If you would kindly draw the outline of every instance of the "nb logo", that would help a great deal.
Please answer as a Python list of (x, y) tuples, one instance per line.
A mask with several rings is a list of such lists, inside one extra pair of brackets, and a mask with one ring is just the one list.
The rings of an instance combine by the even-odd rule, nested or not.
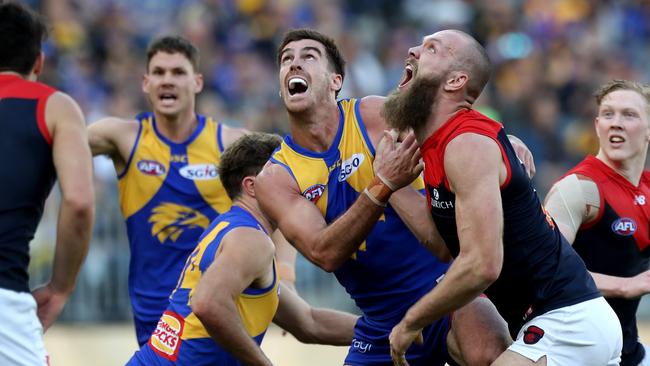
[(188, 229), (199, 229), (203, 230), (208, 227), (210, 220), (200, 212), (189, 207), (169, 202), (164, 202), (153, 209), (148, 222), (152, 223), (151, 234), (156, 237), (161, 244), (170, 239), (175, 242), (182, 233)]
[(342, 162), (338, 179), (339, 182), (343, 182), (347, 180), (354, 172), (356, 172), (359, 167), (363, 162), (365, 158), (364, 154), (357, 153), (350, 158)]
[(645, 205), (646, 203), (646, 199), (644, 195), (635, 195), (635, 205)]

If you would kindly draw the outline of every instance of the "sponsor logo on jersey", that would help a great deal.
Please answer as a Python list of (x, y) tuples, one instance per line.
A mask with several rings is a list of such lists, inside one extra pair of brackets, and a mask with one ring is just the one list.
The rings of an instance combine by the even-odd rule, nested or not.
[(316, 203), (318, 200), (322, 195), (324, 193), (325, 187), (323, 184), (316, 184), (307, 188), (302, 194), (304, 197), (314, 203)]
[(217, 167), (213, 164), (195, 164), (191, 165), (188, 165), (180, 169), (179, 172), (181, 176), (187, 179), (194, 180), (209, 180), (218, 178), (218, 172)]
[(149, 345), (156, 353), (162, 357), (172, 361), (176, 361), (182, 340), (181, 338), (183, 333), (184, 325), (184, 319), (177, 313), (169, 311), (165, 311), (158, 322), (157, 326), (149, 340)]
[(633, 235), (636, 231), (637, 227), (636, 223), (633, 219), (624, 217), (625, 218), (620, 218), (613, 222), (611, 227), (613, 231), (619, 235), (626, 236)]
[(646, 199), (644, 195), (635, 195), (635, 205), (645, 205), (646, 203)]
[(167, 202), (163, 202), (152, 210), (148, 223), (152, 223), (151, 232), (152, 236), (157, 237), (160, 243), (163, 243), (170, 239), (175, 242), (182, 233), (188, 229), (200, 229), (204, 230), (208, 227), (210, 220), (199, 211), (179, 204)]
[(367, 342), (364, 342), (355, 338), (355, 339), (352, 340), (352, 344), (351, 345), (353, 349), (360, 353), (365, 353), (371, 349), (372, 348), (372, 344)]
[(166, 170), (164, 165), (154, 160), (139, 160), (136, 165), (138, 170), (147, 175), (158, 176), (165, 174)]
[(432, 208), (445, 210), (448, 209), (453, 209), (454, 207), (454, 203), (452, 200), (444, 201), (440, 201), (440, 195), (439, 191), (435, 188), (434, 187), (431, 191), (430, 198), (430, 203)]
[(541, 340), (545, 333), (544, 330), (536, 326), (532, 325), (531, 324), (524, 332), (524, 338), (523, 336), (524, 343), (529, 344), (534, 344)]
[(171, 154), (170, 158), (170, 162), (187, 163), (187, 155), (185, 154)]
[(339, 174), (338, 181), (343, 182), (347, 180), (351, 175), (355, 173), (363, 162), (365, 158), (364, 154), (357, 153), (348, 159), (342, 162)]

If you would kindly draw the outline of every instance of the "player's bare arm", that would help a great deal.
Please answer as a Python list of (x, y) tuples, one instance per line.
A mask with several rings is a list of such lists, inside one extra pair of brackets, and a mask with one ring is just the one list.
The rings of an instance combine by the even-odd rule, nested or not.
[(91, 151), (93, 156), (102, 155), (107, 155), (114, 161), (115, 168), (118, 173), (124, 170), (134, 144), (136, 140), (139, 128), (139, 123), (135, 120), (130, 120), (113, 117), (108, 117), (99, 120), (93, 123), (88, 126), (88, 139)]
[(354, 334), (354, 327), (358, 317), (354, 315), (347, 313), (330, 309), (312, 307), (293, 291), (292, 291), (282, 284), (280, 300), (278, 309), (274, 319), (275, 323), (292, 334), (300, 341), (304, 343), (312, 343), (345, 346), (349, 345), (352, 341)]
[(213, 339), (221, 346), (246, 365), (271, 365), (271, 363), (245, 329), (235, 303), (235, 299), (240, 295), (245, 288), (252, 286), (261, 288), (269, 286), (273, 279), (272, 263), (274, 252), (274, 245), (263, 232), (250, 228), (238, 228), (233, 230), (224, 237), (212, 263), (202, 277), (197, 286), (191, 301), (192, 310), (201, 321)]
[(494, 141), (486, 137), (470, 133), (458, 136), (448, 144), (445, 153), (445, 170), (450, 186), (456, 197), (456, 207), (460, 252), (447, 272), (444, 279), (433, 290), (412, 306), (403, 319), (393, 330), (390, 337), (391, 353), (396, 364), (405, 365), (404, 353), (425, 326), (446, 314), (468, 303), (483, 292), (500, 274), (503, 256), (502, 239), (503, 222), (500, 189), (500, 182), (505, 176), (500, 149)]
[(58, 316), (66, 300), (74, 288), (78, 272), (87, 253), (94, 219), (94, 197), (91, 155), (88, 146), (84, 117), (77, 103), (65, 93), (57, 92), (49, 98), (46, 106), (45, 117), (47, 126), (53, 139), (53, 159), (62, 195), (57, 226), (56, 248), (51, 279), (48, 284), (34, 291), (34, 296), (38, 304), (38, 316), (46, 330)]
[[(381, 190), (381, 198), (377, 192), (368, 192), (360, 195), (353, 205), (342, 215), (328, 226), (319, 210), (311, 201), (303, 197), (297, 184), (285, 168), (277, 164), (268, 163), (257, 178), (256, 185), (257, 199), (264, 211), (277, 223), (279, 228), (289, 241), (308, 259), (326, 271), (334, 271), (349, 258), (357, 249), (383, 212), (383, 208), (390, 195), (390, 188), (381, 181), (373, 181), (368, 190)], [(380, 171), (383, 177), (398, 188), (410, 183), (413, 172), (417, 165), (413, 158), (418, 149), (413, 138), (393, 148), (388, 154), (387, 163)]]
[(250, 133), (250, 131), (246, 129), (237, 127), (233, 127), (225, 125), (226, 124), (221, 124), (221, 140), (225, 149), (238, 139), (243, 136)]
[[(600, 195), (596, 185), (590, 178), (572, 173), (555, 183), (547, 195), (545, 202), (545, 207), (557, 224), (560, 231), (570, 244), (573, 244), (580, 226), (592, 222), (597, 218), (600, 205)], [(632, 277), (622, 277), (603, 274), (590, 271), (598, 288), (605, 297), (618, 297), (631, 299), (640, 297), (650, 292), (650, 269)]]

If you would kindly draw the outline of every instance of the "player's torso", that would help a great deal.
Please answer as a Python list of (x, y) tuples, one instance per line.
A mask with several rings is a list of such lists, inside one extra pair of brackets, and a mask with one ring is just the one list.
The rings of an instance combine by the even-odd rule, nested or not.
[[(197, 116), (199, 123), (193, 134), (183, 143), (175, 143), (168, 140), (157, 131), (152, 113), (139, 116), (140, 128), (130, 157), (124, 172), (119, 175), (120, 206), (126, 221), (131, 250), (130, 284), (132, 296), (143, 301), (142, 311), (147, 312), (151, 304), (146, 303), (147, 298), (154, 302), (166, 299), (175, 284), (185, 259), (194, 248), (199, 237), (213, 219), (230, 208), (231, 203), (218, 177), (217, 169), (222, 149), (220, 142), (220, 125), (208, 118)], [(164, 308), (166, 302), (158, 305)]]
[(55, 181), (55, 171), (52, 158), (51, 138), (45, 120), (45, 109), (47, 100), (56, 90), (42, 84), (25, 80), (15, 75), (0, 75), (0, 131), (0, 158), (2, 190), (0, 197), (0, 287), (16, 291), (29, 291), (27, 282), (28, 248), (41, 217), (44, 203)]
[[(392, 312), (401, 313), (404, 302), (410, 304), (413, 298), (421, 296), (433, 286), (434, 280), (446, 270), (447, 266), (440, 263), (420, 245), (396, 214), (390, 205), (356, 252), (335, 273), (339, 281), (356, 301), (365, 314), (379, 318), (393, 316)], [(303, 196), (313, 202), (320, 210), (326, 221), (330, 223), (347, 210), (374, 178), (372, 163), (374, 156), (374, 149), (359, 115), (357, 101), (352, 99), (339, 101), (341, 117), (338, 132), (329, 150), (323, 153), (316, 153), (305, 149), (298, 145), (288, 136), (272, 157), (273, 162), (284, 165), (296, 181)], [(419, 179), (414, 185), (420, 190), (424, 187)], [(391, 292), (402, 292), (402, 299)], [(394, 307), (388, 306), (392, 302), (396, 302)]]
[[(232, 210), (220, 216), (212, 223), (202, 236), (198, 244), (186, 261), (177, 285), (170, 298), (169, 306), (161, 318), (148, 343), (147, 347), (159, 356), (159, 360), (178, 360), (179, 364), (207, 365), (238, 364), (231, 356), (214, 342), (203, 325), (191, 310), (191, 299), (202, 275), (212, 263), (225, 235), (234, 229), (242, 227), (249, 227), (262, 231), (261, 225), (246, 211), (234, 205)], [(273, 282), (265, 288), (247, 288), (236, 300), (236, 305), (245, 330), (259, 345), (277, 309), (279, 301), (279, 283), (276, 277), (276, 268), (273, 264)]]
[[(517, 157), (501, 125), (473, 111), (468, 111), (466, 115), (453, 118), (423, 145), (423, 156), (425, 164), (425, 179), (430, 210), (438, 228), (453, 256), (458, 256), (459, 244), (455, 211), (456, 196), (451, 192), (444, 170), (444, 150), (448, 142), (461, 133), (477, 133), (491, 138), (499, 145), (508, 175), (501, 186), (501, 196), (503, 212), (503, 235), (504, 257), (500, 277), (485, 291), (515, 332), (522, 323), (527, 313), (534, 315), (587, 298), (596, 296), (597, 292), (582, 263), (564, 241), (551, 218), (547, 215), (540, 202), (523, 166)], [(564, 288), (572, 288), (571, 294), (565, 295)], [(511, 296), (514, 288), (518, 296)]]
[[(573, 246), (583, 259), (588, 269), (593, 272), (622, 277), (632, 277), (648, 269), (650, 261), (650, 202), (645, 201), (650, 199), (650, 181), (648, 172), (643, 173), (640, 183), (636, 187), (602, 162), (594, 157), (588, 157), (570, 172), (589, 177), (596, 183), (600, 196), (601, 205), (596, 221), (582, 225), (576, 236)], [(640, 299), (607, 298), (608, 301), (620, 319), (624, 335), (623, 364), (637, 364), (643, 356), (642, 347), (637, 341), (638, 337), (636, 322), (636, 313)]]

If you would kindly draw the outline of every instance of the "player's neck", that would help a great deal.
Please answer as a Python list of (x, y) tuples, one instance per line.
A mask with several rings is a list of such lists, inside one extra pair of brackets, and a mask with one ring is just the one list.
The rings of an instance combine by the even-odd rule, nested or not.
[[(255, 217), (255, 218), (262, 226), (266, 232), (270, 235), (275, 231), (275, 226), (267, 217), (263, 212), (259, 206), (259, 205), (254, 197), (245, 196), (237, 199), (233, 202), (233, 206), (237, 206), (245, 210)], [(243, 192), (242, 195), (246, 195)]]
[(645, 164), (646, 154), (639, 155), (632, 158), (621, 161), (615, 161), (608, 158), (604, 152), (601, 149), (596, 156), (596, 157), (623, 177), (636, 187), (638, 186), (644, 169)]
[(430, 116), (424, 127), (415, 131), (416, 138), (419, 144), (421, 145), (432, 135), (460, 111), (470, 109), (471, 105), (466, 102), (457, 102), (449, 100), (445, 100), (441, 98), (435, 102), (432, 108)]
[(175, 116), (162, 114), (156, 111), (154, 111), (157, 129), (161, 134), (171, 141), (177, 143), (181, 143), (187, 140), (192, 134), (198, 126), (198, 120), (193, 109), (189, 109), (186, 111), (182, 112)]
[(340, 114), (338, 104), (332, 103), (299, 113), (289, 113), (291, 135), (294, 142), (307, 149), (316, 152), (324, 152), (329, 149), (338, 131), (340, 120)]

